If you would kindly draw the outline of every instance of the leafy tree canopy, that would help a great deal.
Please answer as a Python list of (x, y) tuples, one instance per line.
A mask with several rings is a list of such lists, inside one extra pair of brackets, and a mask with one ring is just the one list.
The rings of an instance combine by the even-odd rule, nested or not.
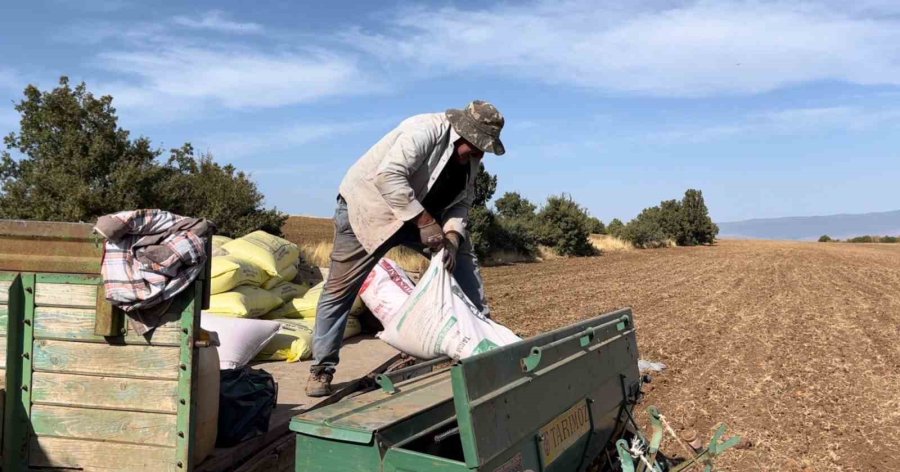
[[(128, 131), (118, 126), (118, 118), (110, 96), (95, 97), (82, 82), (72, 88), (67, 77), (61, 77), (58, 86), (50, 91), (42, 91), (32, 85), (26, 87), (23, 98), (15, 107), (21, 116), (19, 132), (4, 137), (6, 149), (0, 156), (0, 218), (90, 222), (102, 215), (124, 210), (143, 208), (160, 208), (183, 215), (209, 218), (219, 226), (220, 233), (236, 236), (261, 228), (278, 235), (287, 216), (275, 210), (263, 209), (263, 198), (250, 178), (230, 165), (222, 166), (214, 162), (211, 155), (196, 157), (190, 144), (171, 150), (168, 162), (162, 165), (158, 160), (163, 151), (152, 147), (149, 139), (144, 137), (132, 138)], [(14, 159), (9, 150), (15, 150), (22, 155)]]

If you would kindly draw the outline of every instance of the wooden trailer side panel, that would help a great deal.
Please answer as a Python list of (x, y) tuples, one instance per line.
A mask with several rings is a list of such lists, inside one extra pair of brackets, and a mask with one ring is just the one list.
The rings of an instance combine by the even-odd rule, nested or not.
[(190, 471), (193, 423), (190, 419), (193, 412), (192, 378), (195, 370), (193, 339), (195, 312), (199, 313), (200, 283), (178, 296), (166, 316), (168, 321), (147, 338), (139, 335), (124, 321), (120, 336), (106, 337), (94, 334), (99, 278), (73, 275), (28, 274), (33, 282), (29, 308), (22, 315), (23, 335), (22, 392), (21, 399), (27, 431), (20, 431), (21, 447), (28, 459), (18, 463), (16, 470), (31, 467), (58, 468), (81, 468), (85, 470)]

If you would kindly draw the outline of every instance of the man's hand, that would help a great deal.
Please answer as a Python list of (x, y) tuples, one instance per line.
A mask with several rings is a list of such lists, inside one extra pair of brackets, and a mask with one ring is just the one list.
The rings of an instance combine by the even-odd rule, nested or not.
[(444, 245), (444, 234), (442, 228), (438, 225), (436, 221), (427, 211), (423, 211), (416, 220), (416, 224), (419, 230), (420, 236), (421, 243), (433, 251), (438, 251)]
[(460, 240), (460, 236), (457, 232), (451, 231), (446, 234), (444, 245), (445, 251), (443, 263), (446, 269), (452, 273), (454, 270), (456, 265), (457, 255), (459, 248)]

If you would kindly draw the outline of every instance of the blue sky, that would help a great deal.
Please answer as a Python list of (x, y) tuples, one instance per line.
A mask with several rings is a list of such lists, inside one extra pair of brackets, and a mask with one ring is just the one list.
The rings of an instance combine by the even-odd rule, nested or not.
[(643, 208), (681, 195), (686, 188), (702, 188), (714, 220), (896, 210), (900, 163), (900, 3), (893, 1), (648, 1), (592, 2), (578, 0), (543, 2), (256, 2), (4, 1), (0, 23), (0, 133), (16, 130), (18, 120), (12, 106), (27, 83), (50, 89), (64, 73), (98, 94), (112, 94), (120, 117), (120, 125), (166, 149), (190, 141), (198, 148), (253, 174), (268, 202), (291, 214), (330, 215), (337, 187), (346, 169), (386, 132), (408, 115), (460, 107), (476, 97), (494, 102), (506, 117), (504, 157), (487, 156), (486, 168), (499, 176), (498, 194), (515, 189), (538, 204), (551, 194), (567, 192), (602, 220), (632, 218)]

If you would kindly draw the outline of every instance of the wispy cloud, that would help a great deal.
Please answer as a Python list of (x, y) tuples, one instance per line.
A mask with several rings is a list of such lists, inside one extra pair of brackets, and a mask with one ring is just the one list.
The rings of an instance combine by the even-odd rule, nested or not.
[(632, 2), (615, 5), (583, 0), (545, 1), (530, 4), (508, 3), (481, 9), (445, 8), (437, 11), (421, 8), (402, 11), (390, 20), (388, 32), (357, 31), (346, 36), (348, 41), (384, 61), (413, 64), (413, 69), (432, 74), (462, 73), (527, 77), (547, 82), (579, 86), (610, 92), (660, 96), (690, 97), (759, 93), (797, 84), (830, 80), (861, 84), (900, 84), (900, 18), (896, 4), (869, 1), (849, 6), (842, 2), (737, 1)]
[(198, 18), (194, 18), (185, 16), (176, 16), (173, 20), (174, 24), (184, 27), (193, 29), (206, 30), (228, 33), (245, 34), (258, 34), (263, 32), (263, 26), (254, 22), (239, 22), (228, 19), (225, 13), (219, 10), (213, 10), (205, 13)]
[[(382, 127), (387, 120), (367, 120), (363, 121), (334, 123), (297, 123), (284, 126), (275, 129), (255, 132), (225, 133), (218, 133), (201, 138), (197, 143), (201, 148), (209, 151), (218, 158), (228, 161), (238, 160), (252, 155), (259, 156), (264, 156), (269, 153), (295, 148), (299, 146), (358, 131), (370, 127), (377, 126)], [(255, 169), (253, 173), (271, 173), (274, 169), (268, 168)]]
[(193, 100), (209, 100), (230, 108), (263, 107), (276, 107), (297, 104), (324, 97), (370, 91), (374, 85), (364, 78), (360, 70), (352, 59), (323, 51), (306, 51), (271, 53), (257, 49), (221, 48), (209, 48), (173, 45), (162, 49), (102, 53), (99, 57), (100, 65), (111, 71), (131, 76), (139, 80), (135, 88), (147, 91), (147, 100), (156, 100), (160, 95)]
[(699, 143), (751, 135), (760, 136), (795, 135), (826, 132), (859, 132), (882, 126), (900, 126), (900, 108), (870, 108), (854, 106), (835, 106), (830, 107), (792, 108), (750, 114), (735, 122), (706, 126), (688, 126), (651, 133), (650, 138), (666, 142), (686, 142)]

